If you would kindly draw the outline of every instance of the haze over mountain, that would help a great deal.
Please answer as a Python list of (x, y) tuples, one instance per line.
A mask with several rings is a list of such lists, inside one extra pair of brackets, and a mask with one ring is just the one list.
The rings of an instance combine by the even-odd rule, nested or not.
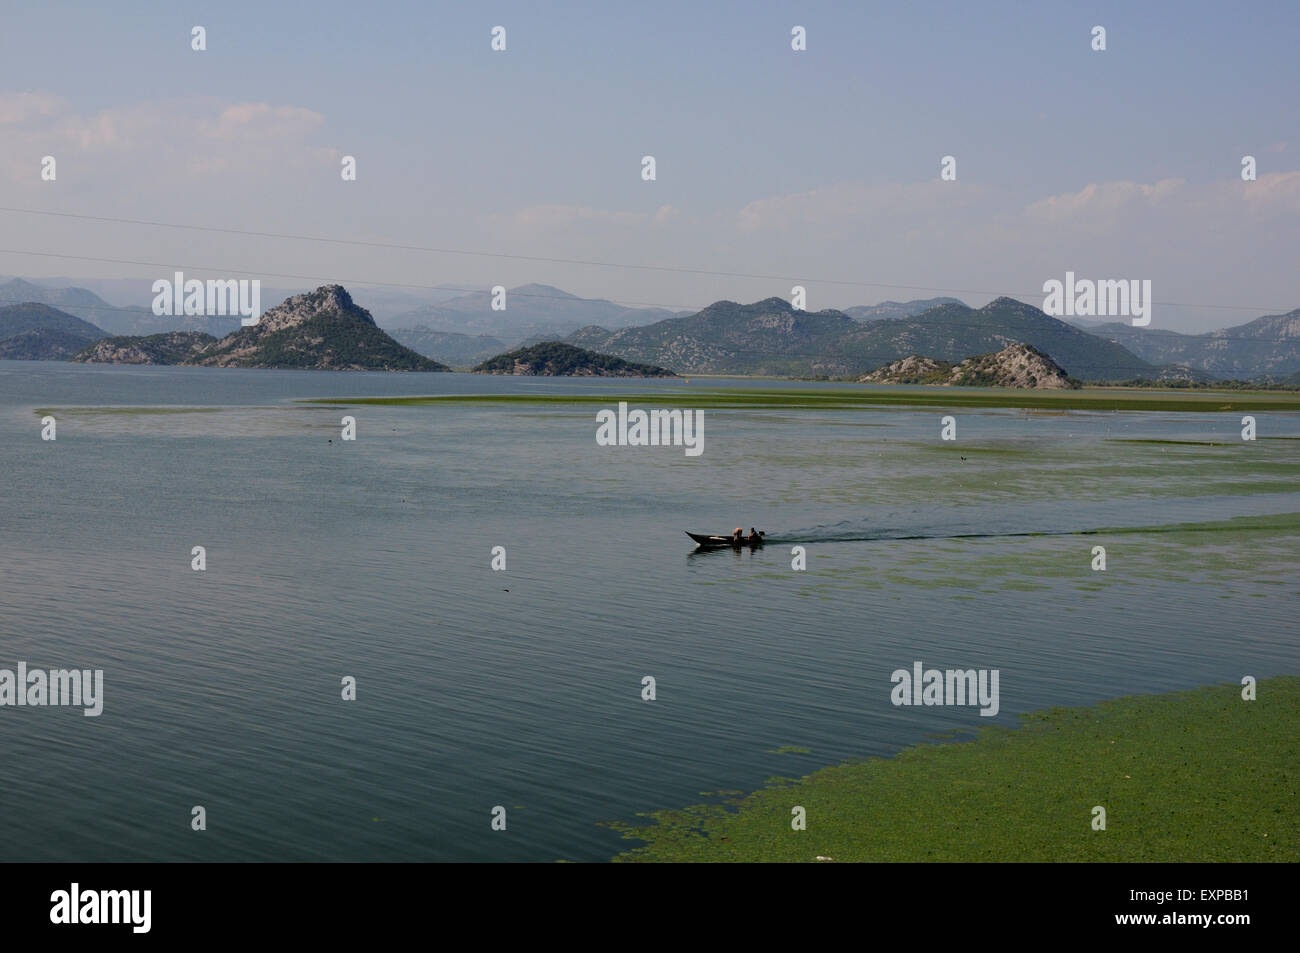
[(863, 324), (838, 311), (804, 312), (793, 309), (783, 298), (770, 298), (747, 306), (728, 301), (717, 302), (695, 315), (665, 320), (648, 326), (613, 331), (597, 327), (583, 328), (566, 338), (566, 342), (635, 361), (673, 367), (679, 372), (815, 376), (856, 376), (911, 355), (920, 354), (951, 362), (1001, 349), (1015, 342), (1029, 344), (1049, 355), (1072, 376), (1082, 379), (1118, 380), (1155, 375), (1157, 370), (1119, 345), (1093, 336), (1047, 315), (1034, 307), (1004, 296), (977, 310), (961, 304), (943, 304), (910, 318), (878, 320)]
[(501, 339), (488, 335), (470, 335), (458, 332), (436, 331), (424, 327), (414, 328), (390, 328), (389, 333), (398, 342), (427, 357), (454, 366), (472, 365), (507, 350), (507, 346)]
[(650, 323), (674, 316), (677, 312), (661, 308), (626, 307), (601, 299), (585, 299), (548, 285), (529, 284), (506, 290), (505, 310), (493, 311), (491, 291), (476, 292), (397, 315), (392, 320), (391, 327), (492, 336), (513, 345), (530, 338), (560, 337), (586, 325), (597, 324), (613, 328)]
[(917, 299), (905, 302), (884, 301), (876, 305), (855, 306), (843, 309), (844, 313), (858, 321), (911, 317), (943, 304), (955, 304), (964, 305), (964, 302), (952, 297), (937, 297), (926, 299)]
[(29, 302), (0, 307), (0, 359), (29, 360), (67, 360), (91, 342), (106, 337), (107, 333), (95, 325), (45, 304)]
[[(155, 316), (150, 307), (131, 305), (114, 306), (93, 292), (81, 287), (49, 287), (16, 278), (0, 285), (0, 304), (35, 302), (48, 304), (98, 326), (113, 335), (147, 335), (173, 330), (199, 330), (219, 336), (239, 327), (239, 317)], [(139, 285), (148, 288), (152, 282), (143, 282)]]
[(440, 371), (449, 369), (399, 344), (377, 326), (369, 312), (355, 304), (343, 286), (329, 285), (292, 297), (261, 315), (257, 324), (233, 332), (217, 341), (200, 332), (172, 332), (156, 336), (111, 338), (86, 348), (76, 359), (87, 363), (175, 363), (200, 366), (353, 370), (403, 370)]
[[(152, 285), (155, 278), (171, 278), (171, 274), (163, 273), (153, 277), (125, 278), (49, 278), (35, 279), (31, 282), (45, 289), (73, 287), (92, 292), (111, 305), (135, 311), (142, 309), (150, 312), (154, 295)], [(463, 287), (438, 287), (427, 289), (413, 289), (378, 286), (359, 286), (350, 292), (372, 315), (380, 326), (384, 327), (393, 315), (456, 297), (464, 293)], [(313, 290), (313, 284), (271, 286), (264, 281), (261, 288), (263, 301), (277, 301)], [(256, 277), (256, 275), (192, 275), (191, 277)]]
[(36, 284), (20, 278), (13, 278), (0, 284), (0, 306), (33, 303), (45, 304), (111, 332), (115, 330), (114, 324), (118, 317), (118, 309), (90, 291), (77, 287), (61, 287), (51, 288)]
[[(622, 306), (606, 300), (582, 298), (549, 285), (531, 284), (508, 290), (506, 311), (492, 311), (489, 291), (458, 295), (453, 285), (416, 292), (370, 288), (361, 293), (397, 305), (422, 300), (427, 303), (394, 316), (391, 337), (398, 343), (443, 365), (471, 366), (508, 349), (557, 339), (614, 353), (625, 347), (624, 358), (696, 372), (849, 376), (915, 353), (953, 362), (1021, 340), (1045, 351), (1077, 378), (1103, 380), (1207, 380), (1222, 378), (1278, 380), (1300, 371), (1300, 308), (1198, 336), (1117, 322), (1049, 318), (1035, 307), (1004, 297), (976, 310), (948, 297), (854, 306), (843, 311), (797, 312), (778, 297), (759, 302), (770, 321), (723, 329), (717, 319), (742, 305), (720, 301), (696, 313)], [(88, 288), (15, 278), (0, 283), (0, 305), (44, 304), (84, 323), (84, 328), (47, 323), (0, 330), (0, 342), (24, 335), (0, 350), (0, 358), (66, 359), (78, 351), (76, 335), (86, 343), (107, 336), (151, 336), (173, 331), (198, 331), (220, 339), (240, 329), (238, 316), (154, 316), (150, 308), (113, 305)], [(139, 290), (147, 285), (143, 279), (90, 279), (99, 287)], [(1078, 333), (1123, 348), (1126, 353), (1081, 343)], [(784, 333), (772, 322), (778, 317), (791, 323)], [(755, 314), (735, 311), (742, 324)], [(691, 326), (668, 322), (699, 317)], [(272, 301), (281, 290), (263, 288)], [(836, 315), (852, 320), (852, 326), (833, 319)], [(631, 333), (635, 328), (654, 328), (643, 334)]]
[(1114, 322), (1086, 328), (1086, 332), (1120, 344), (1141, 357), (1155, 364), (1177, 364), (1204, 371), (1220, 378), (1248, 379), (1260, 376), (1285, 377), (1300, 371), (1300, 307), (1284, 314), (1263, 316), (1241, 325), (1198, 335), (1188, 335), (1166, 330), (1134, 327), (1130, 324)]
[(35, 329), (58, 330), (80, 335), (92, 340), (107, 336), (106, 332), (96, 325), (47, 304), (28, 302), (0, 306), (0, 339)]

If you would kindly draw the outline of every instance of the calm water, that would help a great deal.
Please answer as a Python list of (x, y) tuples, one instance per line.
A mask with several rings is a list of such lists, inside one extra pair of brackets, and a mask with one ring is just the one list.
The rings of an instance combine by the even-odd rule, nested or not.
[[(953, 727), (1012, 722), (1017, 712), (1300, 670), (1297, 640), (1300, 414), (1260, 414), (1264, 441), (1240, 442), (1240, 415), (958, 412), (960, 448), (939, 444), (939, 411), (891, 408), (824, 412), (706, 410), (705, 454), (691, 459), (675, 448), (598, 448), (594, 406), (488, 405), (341, 408), (294, 404), (301, 397), (482, 392), (639, 393), (701, 384), (0, 363), (0, 666), (103, 668), (106, 700), (99, 719), (72, 709), (0, 708), (0, 811), (6, 830), (0, 860), (172, 860), (603, 860), (629, 845), (598, 823), (699, 801), (701, 791), (755, 788), (772, 775), (799, 775), (845, 758), (887, 754)], [(927, 666), (1000, 669), (1001, 715), (980, 719), (975, 709), (893, 708), (889, 673), (920, 658)], [(1023, 536), (1009, 534), (1220, 521), (1240, 516), (1275, 516), (1274, 530)], [(693, 554), (682, 530), (725, 531), (738, 524), (766, 529), (775, 543), (758, 552)], [(41, 442), (36, 408), (59, 408), (58, 441)], [(152, 406), (214, 409), (203, 413), (127, 414), (103, 408)], [(358, 417), (358, 441), (339, 441), (341, 414)], [(191, 806), (206, 806), (208, 831), (190, 831)], [(790, 570), (793, 544), (807, 547), (808, 572)], [(1091, 548), (1107, 546), (1108, 571), (1090, 571)], [(490, 571), (490, 550), (506, 545), (508, 570)], [(207, 547), (207, 572), (190, 570), (192, 546)], [(490, 830), (493, 806), (508, 808), (508, 831)], [(342, 676), (357, 678), (358, 700), (340, 700)], [(642, 676), (657, 678), (658, 700), (641, 701)], [(1192, 439), (1226, 446), (1130, 442)]]

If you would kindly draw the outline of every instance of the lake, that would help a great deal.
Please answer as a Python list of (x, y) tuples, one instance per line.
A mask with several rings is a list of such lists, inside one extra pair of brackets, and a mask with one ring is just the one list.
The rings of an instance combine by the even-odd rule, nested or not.
[[(694, 458), (677, 447), (598, 447), (593, 403), (472, 400), (477, 394), (607, 396), (610, 409), (629, 395), (832, 386), (748, 381), (645, 381), (101, 366), (0, 361), (0, 667), (103, 669), (103, 714), (85, 718), (79, 708), (0, 707), (0, 812), (7, 824), (0, 860), (605, 860), (630, 845), (602, 823), (700, 801), (702, 791), (747, 790), (848, 758), (891, 754), (943, 731), (1015, 722), (1018, 712), (1299, 671), (1300, 412), (1258, 412), (1259, 440), (1241, 440), (1241, 412), (1076, 412), (883, 406), (845, 410), (705, 407), (705, 452)], [(942, 668), (999, 669), (1001, 702), (995, 719), (968, 707), (894, 707), (889, 674), (916, 661)], [(770, 544), (757, 551), (695, 553), (683, 531), (727, 532), (736, 525), (767, 530)], [(466, 398), (416, 406), (347, 404), (346, 398), (432, 394)], [(57, 417), (57, 441), (42, 441), (40, 408)], [(956, 417), (957, 441), (939, 439), (943, 414)], [(341, 440), (341, 416), (356, 417), (356, 441)], [(193, 806), (206, 808), (207, 831), (190, 830)], [(191, 569), (192, 547), (206, 548), (206, 570)], [(491, 829), (495, 806), (506, 808), (507, 830)], [(1096, 545), (1106, 547), (1106, 571), (1091, 569)], [(506, 570), (491, 569), (495, 546), (506, 548)], [(642, 700), (643, 677), (655, 678), (656, 699)], [(807, 570), (792, 570), (793, 548), (805, 550)], [(343, 701), (340, 685), (355, 677), (356, 700)]]

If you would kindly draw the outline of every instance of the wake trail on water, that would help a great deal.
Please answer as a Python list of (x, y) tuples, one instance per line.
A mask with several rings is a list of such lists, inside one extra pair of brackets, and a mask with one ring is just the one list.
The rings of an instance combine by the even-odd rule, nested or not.
[[(1117, 530), (1100, 528), (1059, 530), (980, 531), (972, 532), (918, 531), (914, 529), (883, 529), (854, 531), (850, 530), (825, 531), (818, 529), (769, 534), (764, 537), (765, 543), (815, 543), (838, 542), (934, 540), (955, 539), (981, 539), (1091, 535), (1113, 532)], [(1145, 528), (1136, 527), (1119, 530), (1125, 532), (1138, 532)], [(1150, 527), (1154, 532), (1158, 527)]]
[[(1031, 513), (1028, 508), (1014, 508), (1003, 514), (984, 514), (982, 518), (917, 522), (910, 525), (894, 522), (883, 525), (869, 520), (850, 521), (766, 534), (765, 543), (820, 543), (962, 539), (985, 539), (1157, 533), (1170, 533), (1191, 530), (1205, 531), (1228, 530), (1220, 522), (1226, 516), (1265, 515), (1261, 513), (1240, 512), (1227, 514), (1213, 508), (1175, 511), (1166, 514), (1152, 513), (1148, 503), (1145, 512), (1127, 511), (1109, 507), (1086, 518), (1062, 521), (1059, 514)], [(1294, 500), (1282, 512), (1295, 512)], [(1167, 515), (1167, 519), (1153, 523), (1153, 516)], [(1259, 507), (1267, 513), (1269, 508)]]

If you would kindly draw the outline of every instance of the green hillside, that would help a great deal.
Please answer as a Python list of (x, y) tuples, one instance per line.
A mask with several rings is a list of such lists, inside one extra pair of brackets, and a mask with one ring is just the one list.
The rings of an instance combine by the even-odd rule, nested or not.
[(572, 345), (559, 342), (546, 342), (498, 355), (483, 362), (473, 369), (475, 373), (522, 375), (569, 376), (672, 377), (674, 373), (661, 367), (630, 362), (610, 355), (596, 353)]
[(1121, 380), (1157, 374), (1153, 367), (1124, 348), (1048, 316), (1036, 308), (1010, 298), (1000, 298), (978, 310), (956, 303), (940, 305), (913, 317), (859, 322), (838, 311), (805, 312), (793, 309), (783, 298), (771, 298), (748, 305), (720, 301), (693, 315), (611, 332), (599, 327), (583, 328), (566, 338), (568, 343), (638, 362), (674, 367), (678, 372), (807, 376), (856, 376), (917, 353), (953, 363), (974, 355), (1000, 351), (1014, 342), (1027, 344), (1048, 355), (1074, 378), (1097, 380)]

